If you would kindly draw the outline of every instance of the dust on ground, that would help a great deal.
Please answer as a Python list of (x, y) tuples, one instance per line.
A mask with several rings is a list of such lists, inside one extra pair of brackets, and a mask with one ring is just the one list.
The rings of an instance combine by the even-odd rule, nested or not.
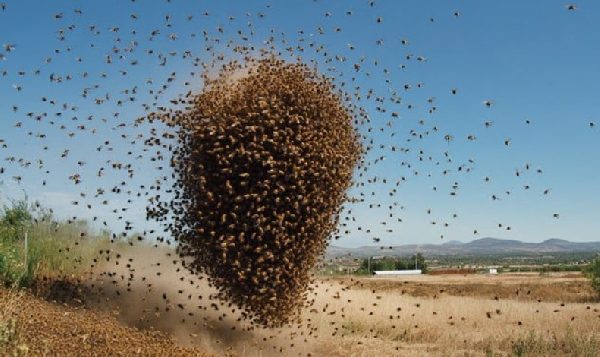
[(52, 287), (45, 289), (46, 299), (72, 305), (80, 305), (88, 309), (111, 315), (122, 324), (140, 331), (159, 332), (171, 336), (177, 345), (187, 348), (198, 348), (209, 353), (221, 354), (225, 353), (251, 356), (310, 355), (314, 348), (305, 343), (307, 334), (300, 325), (288, 326), (277, 329), (270, 329), (254, 326), (243, 317), (242, 312), (229, 304), (212, 298), (218, 290), (209, 284), (206, 277), (193, 274), (186, 269), (173, 249), (148, 246), (134, 246), (101, 256), (101, 265), (79, 278), (76, 282), (52, 281)]

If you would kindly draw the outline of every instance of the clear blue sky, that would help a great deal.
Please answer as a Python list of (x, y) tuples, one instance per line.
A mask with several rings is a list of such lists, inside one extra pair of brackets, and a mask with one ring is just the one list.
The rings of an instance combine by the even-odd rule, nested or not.
[[(178, 94), (201, 89), (193, 58), (209, 63), (214, 53), (231, 54), (226, 43), (249, 44), (261, 49), (270, 35), (281, 52), (291, 48), (306, 61), (315, 59), (319, 69), (363, 99), (355, 102), (369, 112), (371, 123), (360, 128), (374, 147), (367, 158), (368, 169), (350, 192), (366, 202), (347, 206), (351, 211), (342, 220), (342, 238), (333, 244), (345, 246), (373, 245), (373, 238), (381, 238), (380, 245), (466, 241), (487, 236), (535, 242), (554, 237), (577, 241), (600, 240), (600, 186), (600, 116), (597, 108), (600, 78), (600, 2), (580, 1), (576, 10), (566, 10), (567, 1), (375, 1), (372, 7), (368, 1), (125, 1), (61, 1), (3, 0), (7, 8), (0, 12), (0, 136), (0, 169), (0, 204), (25, 192), (53, 209), (58, 217), (98, 218), (118, 233), (128, 219), (138, 231), (157, 227), (144, 221), (146, 198), (136, 196), (167, 172), (168, 162), (151, 162), (142, 144), (151, 126), (132, 126), (136, 118), (145, 114), (142, 105), (154, 102), (149, 90), (158, 90), (175, 71), (175, 79), (155, 103), (165, 105)], [(132, 164), (133, 179), (126, 170), (112, 170), (112, 163)], [(76, 185), (68, 177), (80, 173), (82, 182)], [(109, 192), (115, 185), (123, 190), (119, 195)], [(401, 104), (390, 101), (394, 91)], [(94, 197), (99, 187), (107, 193)], [(204, 40), (204, 29), (212, 40)], [(96, 176), (102, 166), (103, 177)], [(182, 58), (186, 50), (191, 58)]]

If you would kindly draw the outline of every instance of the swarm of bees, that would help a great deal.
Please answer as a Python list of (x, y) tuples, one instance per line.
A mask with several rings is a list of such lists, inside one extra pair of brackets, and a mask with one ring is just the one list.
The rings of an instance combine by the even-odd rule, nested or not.
[[(333, 92), (329, 82), (303, 63), (289, 63), (270, 55), (257, 60), (249, 59), (245, 66), (235, 62), (223, 67), (222, 72), (216, 79), (209, 80), (200, 94), (187, 96), (186, 109), (150, 115), (152, 119), (161, 118), (178, 132), (178, 148), (174, 150), (171, 162), (175, 175), (176, 194), (167, 211), (153, 206), (148, 211), (149, 216), (160, 219), (170, 211), (174, 218), (169, 230), (179, 243), (178, 250), (181, 257), (189, 258), (188, 268), (195, 272), (206, 273), (219, 291), (219, 298), (228, 300), (245, 310), (248, 317), (265, 326), (279, 326), (290, 321), (304, 302), (303, 296), (310, 281), (310, 272), (326, 249), (330, 236), (336, 229), (346, 189), (351, 185), (354, 169), (358, 163), (362, 147), (353, 116), (341, 97)], [(248, 73), (232, 82), (232, 74), (244, 70)]]
[[(225, 17), (206, 4), (175, 7), (171, 0), (154, 2), (148, 13), (139, 1), (119, 21), (123, 4), (114, 5), (114, 16), (106, 17), (93, 6), (48, 14), (58, 43), (50, 52), (12, 31), (2, 31), (0, 82), (7, 89), (0, 133), (0, 194), (26, 188), (60, 206), (54, 219), (52, 209), (39, 217), (44, 227), (70, 241), (57, 252), (71, 265), (85, 268), (84, 279), (62, 284), (53, 279), (36, 291), (50, 300), (75, 302), (84, 306), (117, 307), (135, 317), (121, 320), (135, 326), (178, 326), (202, 343), (196, 332), (206, 330), (235, 341), (238, 331), (267, 327), (250, 338), (267, 342), (277, 335), (285, 335), (286, 348), (275, 355), (290, 355), (300, 343), (329, 331), (342, 336), (355, 319), (376, 317), (386, 311), (381, 294), (368, 295), (364, 305), (346, 292), (355, 287), (362, 289), (366, 278), (325, 284), (312, 274), (333, 237), (372, 240), (380, 254), (395, 254), (394, 245), (425, 225), (423, 239), (450, 239), (461, 234), (488, 235), (491, 228), (520, 235), (519, 227), (507, 221), (485, 223), (469, 197), (479, 190), (473, 182), (481, 180), (490, 188), (477, 202), (509, 205), (517, 187), (550, 199), (559, 188), (548, 188), (531, 175), (545, 173), (535, 161), (502, 164), (504, 152), (523, 150), (523, 132), (503, 132), (514, 118), (494, 111), (508, 107), (506, 96), (477, 97), (473, 105), (490, 114), (482, 117), (468, 106), (479, 87), (433, 80), (432, 66), (440, 69), (439, 55), (418, 52), (425, 41), (417, 29), (398, 34), (394, 26), (400, 19), (380, 16), (391, 2), (380, 9), (370, 0), (368, 8), (328, 9), (314, 29), (308, 20), (300, 30), (279, 22), (288, 7), (266, 4), (260, 13), (241, 6)], [(0, 4), (0, 29), (29, 11), (16, 3)], [(109, 238), (108, 248), (96, 249), (90, 264), (75, 253), (76, 249), (98, 239)], [(493, 305), (478, 314), (486, 320), (510, 317), (510, 310)], [(53, 332), (51, 328), (27, 316), (29, 336)], [(147, 342), (144, 348), (122, 350), (126, 354), (171, 354)], [(431, 307), (425, 299), (414, 305), (418, 312), (402, 312), (403, 321), (418, 329), (408, 318)], [(549, 204), (548, 218), (560, 223), (570, 216)], [(597, 119), (589, 116), (582, 127), (590, 133), (597, 133)], [(454, 11), (445, 14), (459, 23), (474, 13)], [(111, 231), (88, 235), (86, 220)], [(40, 351), (71, 351), (74, 347), (55, 346), (44, 343)], [(161, 251), (163, 243), (170, 245), (174, 238), (179, 257)], [(399, 328), (402, 307), (394, 308), (391, 329)], [(533, 113), (524, 121), (529, 131), (542, 121)], [(443, 18), (426, 16), (426, 26), (443, 26)], [(422, 182), (434, 182), (435, 197), (426, 195)], [(57, 233), (61, 218), (76, 234)], [(360, 37), (341, 17), (360, 23)], [(126, 345), (105, 341), (109, 354)], [(84, 337), (80, 351), (98, 342)], [(54, 331), (57, 337), (72, 333), (61, 326)], [(333, 315), (346, 325), (322, 322)], [(168, 102), (174, 90), (188, 93)], [(347, 253), (347, 261), (360, 262), (360, 257)], [(335, 300), (346, 304), (338, 309), (328, 304)], [(406, 280), (400, 294), (411, 295)], [(577, 5), (567, 5), (557, 10), (578, 10)], [(515, 182), (496, 175), (508, 172)], [(297, 330), (285, 330), (294, 322), (299, 322)], [(416, 75), (432, 78), (426, 85)], [(40, 319), (52, 325), (63, 320)], [(466, 111), (455, 116), (450, 107)], [(456, 313), (449, 324), (459, 324)], [(205, 275), (212, 286), (203, 287)], [(540, 130), (535, 139), (548, 136)], [(459, 320), (472, 322), (469, 315)]]

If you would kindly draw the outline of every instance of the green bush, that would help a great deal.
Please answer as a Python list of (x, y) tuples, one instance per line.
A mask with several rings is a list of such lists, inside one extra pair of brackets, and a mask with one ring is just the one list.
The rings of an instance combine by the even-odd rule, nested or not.
[(585, 275), (589, 277), (591, 281), (592, 286), (600, 295), (600, 256), (591, 262), (591, 263), (584, 271)]

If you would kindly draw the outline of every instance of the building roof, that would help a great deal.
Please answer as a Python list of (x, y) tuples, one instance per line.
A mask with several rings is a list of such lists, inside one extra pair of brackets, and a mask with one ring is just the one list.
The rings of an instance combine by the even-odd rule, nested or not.
[(411, 275), (422, 274), (422, 270), (418, 269), (416, 270), (403, 270), (383, 271), (374, 271), (375, 276), (376, 275)]

